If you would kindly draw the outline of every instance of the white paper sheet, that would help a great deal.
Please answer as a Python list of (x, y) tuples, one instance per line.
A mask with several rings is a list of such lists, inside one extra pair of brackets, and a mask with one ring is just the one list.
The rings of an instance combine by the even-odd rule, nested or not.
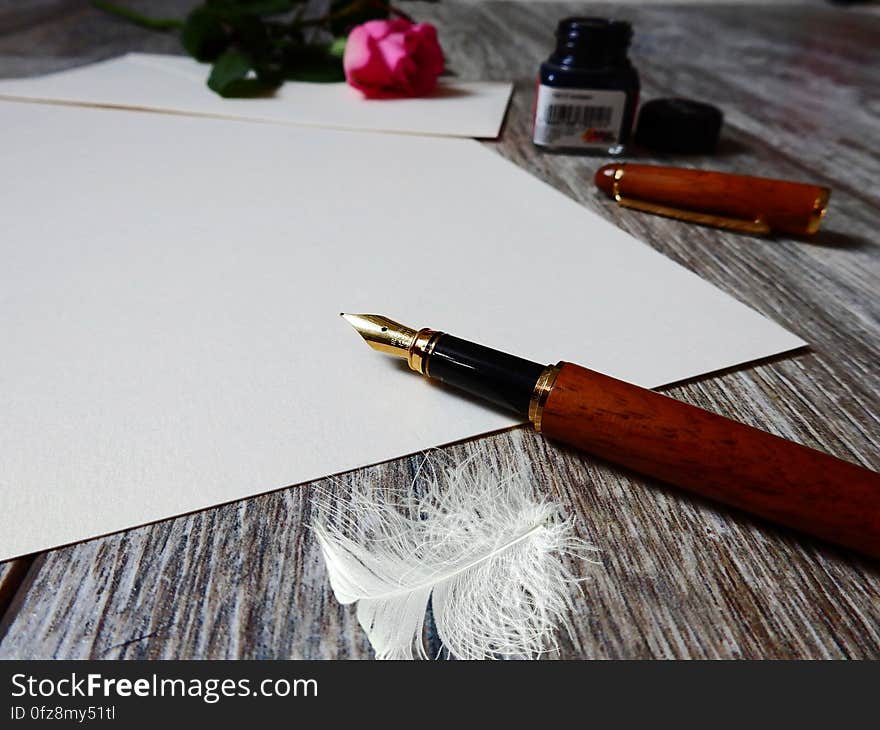
[(499, 134), (512, 90), (511, 83), (487, 82), (465, 82), (443, 79), (437, 91), (428, 98), (367, 100), (345, 83), (325, 84), (287, 81), (272, 97), (252, 99), (222, 99), (205, 85), (210, 68), (188, 57), (150, 54), (130, 54), (116, 59), (36, 78), (0, 80), (0, 98), (46, 101), (150, 110), (255, 121), (344, 129), (461, 137), (494, 138)]
[(333, 474), (511, 425), (517, 421), (409, 373), (399, 362), (370, 351), (337, 313), (343, 311), (383, 313), (415, 327), (430, 326), (542, 362), (570, 360), (645, 386), (656, 386), (798, 347), (804, 342), (473, 141), (296, 128), (98, 109), (0, 101), (2, 174), (0, 198), (0, 560)]

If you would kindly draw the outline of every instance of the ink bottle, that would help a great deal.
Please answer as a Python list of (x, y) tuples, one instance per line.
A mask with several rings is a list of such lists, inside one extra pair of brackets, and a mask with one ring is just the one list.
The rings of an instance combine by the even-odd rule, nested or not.
[(533, 143), (544, 150), (585, 154), (618, 155), (624, 152), (632, 130), (640, 87), (638, 74), (627, 54), (632, 35), (630, 23), (599, 18), (570, 17), (560, 21), (557, 28), (555, 50), (540, 68), (534, 118)]

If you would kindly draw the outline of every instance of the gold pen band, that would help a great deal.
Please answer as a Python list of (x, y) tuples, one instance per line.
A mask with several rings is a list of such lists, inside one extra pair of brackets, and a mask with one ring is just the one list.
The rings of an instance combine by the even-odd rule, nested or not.
[(407, 352), (407, 361), (410, 368), (416, 372), (428, 376), (429, 374), (429, 364), (430, 356), (433, 351), (437, 341), (443, 333), (429, 328), (423, 328), (417, 332)]
[(535, 431), (541, 433), (541, 426), (543, 411), (550, 393), (556, 380), (561, 367), (561, 362), (560, 364), (547, 366), (541, 374), (535, 385), (529, 405), (528, 417), (530, 422), (534, 425)]

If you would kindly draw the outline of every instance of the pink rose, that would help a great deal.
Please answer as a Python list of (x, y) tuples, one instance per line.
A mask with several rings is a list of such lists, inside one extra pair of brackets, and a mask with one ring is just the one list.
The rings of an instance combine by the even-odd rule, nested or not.
[(352, 29), (348, 37), (343, 58), (344, 71), (349, 84), (360, 91), (368, 98), (384, 98), (406, 96), (422, 96), (430, 93), (435, 88), (438, 76), (444, 71), (444, 56), (438, 41), (435, 26), (425, 23), (414, 24), (404, 19), (370, 21)]

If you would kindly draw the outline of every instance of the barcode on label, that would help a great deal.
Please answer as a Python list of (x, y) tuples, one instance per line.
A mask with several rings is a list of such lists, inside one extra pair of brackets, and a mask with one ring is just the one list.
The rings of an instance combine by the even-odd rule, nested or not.
[(613, 110), (610, 106), (590, 106), (567, 104), (551, 104), (546, 107), (544, 123), (551, 125), (582, 126), (600, 128), (610, 126), (612, 120)]

